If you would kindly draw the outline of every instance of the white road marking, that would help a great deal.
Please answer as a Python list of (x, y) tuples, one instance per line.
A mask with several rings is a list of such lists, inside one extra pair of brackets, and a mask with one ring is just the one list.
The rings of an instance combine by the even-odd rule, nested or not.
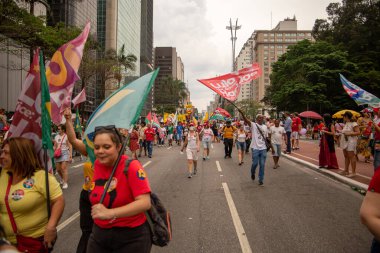
[(67, 226), (77, 218), (80, 216), (80, 212), (78, 211), (66, 220), (57, 226), (57, 232), (61, 231), (63, 229)]
[(77, 168), (83, 166), (84, 163), (81, 163), (74, 166), (71, 166), (71, 168)]
[(152, 162), (150, 161), (149, 161), (144, 164), (143, 165), (144, 168), (150, 164)]
[[(57, 232), (61, 231), (63, 229), (76, 219), (80, 216), (80, 212), (79, 211), (73, 214), (73, 215), (57, 226)], [(144, 168), (150, 164), (152, 162), (150, 161), (146, 162), (143, 166)], [(78, 167), (82, 165), (83, 165), (83, 163), (75, 166)]]
[(222, 172), (222, 171), (219, 161), (216, 161), (216, 165), (217, 165), (218, 172)]
[(168, 150), (172, 148), (172, 146), (171, 146), (167, 148)]
[(214, 147), (212, 143), (211, 145), (211, 149), (215, 148)]
[(222, 184), (226, 198), (230, 211), (234, 225), (240, 244), (241, 245), (242, 253), (252, 253), (252, 250), (248, 241), (247, 237), (240, 219), (235, 205), (228, 187), (227, 183), (223, 182)]

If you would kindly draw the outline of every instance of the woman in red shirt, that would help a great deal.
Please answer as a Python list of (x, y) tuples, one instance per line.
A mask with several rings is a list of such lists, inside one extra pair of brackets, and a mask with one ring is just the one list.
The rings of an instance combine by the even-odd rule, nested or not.
[(134, 160), (130, 163), (127, 175), (124, 174), (125, 163), (128, 157), (124, 155), (121, 158), (111, 182), (110, 187), (107, 192), (103, 203), (99, 203), (104, 190), (105, 185), (110, 176), (113, 166), (117, 159), (119, 152), (122, 147), (120, 135), (114, 126), (107, 126), (105, 127), (96, 127), (94, 138), (94, 152), (97, 159), (94, 164), (94, 175), (91, 188), (90, 199), (92, 206), (91, 215), (95, 223), (87, 247), (87, 252), (92, 253), (130, 252), (139, 253), (145, 253), (150, 252), (152, 244), (150, 228), (145, 216), (144, 212), (150, 209), (151, 205), (150, 198), (150, 187), (146, 174), (138, 160)]

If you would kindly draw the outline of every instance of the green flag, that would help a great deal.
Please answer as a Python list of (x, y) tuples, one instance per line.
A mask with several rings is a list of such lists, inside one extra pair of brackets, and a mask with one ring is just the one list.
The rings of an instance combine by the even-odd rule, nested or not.
[(80, 134), (82, 134), (82, 129), (80, 121), (79, 110), (78, 106), (76, 109), (76, 110), (75, 127), (74, 125), (75, 131), (76, 132)]
[(135, 124), (141, 112), (143, 106), (156, 77), (158, 73), (159, 69), (157, 69), (122, 87), (107, 98), (93, 113), (88, 121), (84, 136), (84, 141), (86, 145), (88, 154), (93, 163), (95, 160), (93, 149), (93, 139), (95, 127), (99, 126), (114, 125), (118, 128), (123, 128), (128, 129), (134, 124)]
[(43, 60), (43, 54), (41, 49), (40, 54), (39, 64), (40, 68), (41, 92), (41, 113), (42, 143), (42, 148), (48, 151), (48, 157), (53, 158), (54, 151), (53, 150), (53, 145), (51, 139), (51, 119), (50, 115), (51, 111), (50, 96), (49, 89), (47, 81), (46, 76), (45, 66)]

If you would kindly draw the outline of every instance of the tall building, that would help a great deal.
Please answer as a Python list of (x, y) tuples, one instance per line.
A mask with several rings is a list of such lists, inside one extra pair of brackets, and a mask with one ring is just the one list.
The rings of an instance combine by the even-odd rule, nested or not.
[[(252, 66), (252, 63), (255, 62), (254, 47), (254, 40), (253, 38), (255, 34), (252, 34), (252, 35), (247, 41), (244, 45), (236, 58), (234, 68), (238, 70)], [(240, 101), (248, 99), (252, 99), (253, 94), (252, 90), (253, 86), (253, 81), (250, 83), (242, 85), (240, 93), (238, 96), (237, 101)]]
[[(140, 77), (152, 71), (154, 67), (153, 48), (153, 0), (141, 0), (141, 28), (140, 51)], [(147, 115), (150, 110), (152, 109), (153, 105), (153, 95), (152, 90), (148, 96), (143, 108), (142, 115)]]
[[(97, 38), (97, 0), (84, 0), (80, 1), (60, 0), (49, 0), (51, 11), (50, 20), (47, 22), (51, 25), (61, 22), (68, 26), (74, 26), (82, 29), (89, 21), (91, 25), (90, 35), (95, 41)], [(81, 79), (86, 79), (86, 83), (83, 84), (81, 80), (77, 81), (74, 87), (73, 96), (77, 95), (82, 89), (84, 85), (86, 91), (87, 102), (83, 103), (81, 109), (82, 109), (81, 113), (86, 118), (90, 116), (97, 106), (96, 99), (98, 91), (97, 88), (96, 76), (93, 71), (92, 73), (88, 73)], [(96, 61), (97, 57), (95, 50), (87, 52), (89, 58)]]
[(177, 68), (176, 66), (177, 72), (176, 79), (181, 81), (184, 82), (184, 65), (182, 61), (181, 57), (178, 56), (177, 59)]
[(293, 18), (287, 18), (279, 22), (275, 28), (271, 30), (256, 30), (254, 33), (254, 53), (256, 61), (258, 62), (262, 69), (262, 76), (254, 81), (253, 95), (253, 99), (259, 102), (264, 98), (266, 87), (270, 85), (270, 79), (269, 77), (272, 71), (272, 63), (276, 62), (281, 55), (285, 53), (290, 45), (293, 45), (300, 41), (305, 39), (313, 41), (311, 30), (297, 30), (297, 21), (295, 17)]
[(163, 90), (161, 89), (162, 81), (166, 78), (170, 76), (174, 79), (177, 79), (177, 64), (178, 58), (176, 48), (172, 47), (156, 47), (155, 50), (155, 65), (154, 63), (155, 68), (161, 68), (155, 81), (153, 93), (154, 100), (154, 104), (159, 104), (162, 102), (159, 98), (165, 96), (162, 94)]

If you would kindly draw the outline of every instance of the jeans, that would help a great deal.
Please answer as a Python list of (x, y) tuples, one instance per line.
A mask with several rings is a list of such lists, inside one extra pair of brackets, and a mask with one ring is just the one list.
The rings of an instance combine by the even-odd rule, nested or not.
[(259, 182), (263, 182), (264, 178), (264, 172), (267, 153), (266, 149), (262, 150), (252, 149), (252, 160), (251, 171), (251, 175), (255, 175), (256, 169), (259, 164)]
[(374, 157), (373, 155), (374, 159), (374, 169), (375, 171), (378, 167), (379, 169), (380, 163), (380, 150), (375, 150), (374, 153)]
[(148, 152), (148, 156), (151, 157), (152, 156), (153, 146), (153, 141), (146, 141), (146, 144)]
[(380, 252), (380, 243), (374, 238), (372, 242), (371, 249), (370, 253), (371, 252), (372, 253), (376, 253)]
[(225, 156), (231, 156), (233, 145), (233, 139), (229, 139), (225, 138), (224, 140), (225, 152)]
[(291, 151), (291, 132), (286, 132), (287, 137), (287, 141), (286, 146), (286, 148), (287, 146), (286, 151), (290, 153)]

